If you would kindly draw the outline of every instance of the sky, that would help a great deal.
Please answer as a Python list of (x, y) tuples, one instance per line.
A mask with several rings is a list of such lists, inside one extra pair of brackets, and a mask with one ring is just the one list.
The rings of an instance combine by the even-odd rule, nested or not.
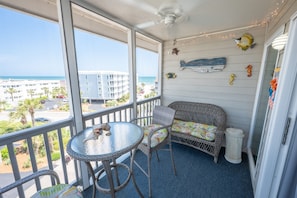
[[(59, 27), (57, 23), (35, 17), (0, 7), (0, 76), (64, 76), (64, 65)], [(99, 70), (128, 72), (128, 49), (127, 45), (121, 42), (85, 32), (86, 31), (75, 30), (75, 43), (77, 51), (78, 70), (92, 71)], [(141, 76), (156, 76), (157, 72), (158, 54), (139, 48), (136, 50), (137, 60), (137, 73)]]

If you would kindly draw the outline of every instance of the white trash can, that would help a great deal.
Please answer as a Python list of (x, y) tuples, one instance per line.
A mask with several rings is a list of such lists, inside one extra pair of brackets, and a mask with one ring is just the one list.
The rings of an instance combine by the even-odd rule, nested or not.
[(225, 133), (226, 137), (226, 142), (225, 159), (228, 161), (235, 164), (241, 163), (242, 159), (241, 160), (242, 148), (242, 143), (244, 135), (243, 131), (241, 129), (231, 128), (227, 128)]

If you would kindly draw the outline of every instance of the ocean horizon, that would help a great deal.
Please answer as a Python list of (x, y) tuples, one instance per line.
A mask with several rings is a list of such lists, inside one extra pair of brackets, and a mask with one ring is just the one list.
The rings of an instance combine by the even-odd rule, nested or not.
[(0, 79), (5, 80), (65, 80), (65, 77), (63, 76), (0, 76)]
[[(65, 77), (63, 76), (0, 76), (0, 80), (65, 80)], [(154, 76), (138, 76), (138, 83), (151, 84), (153, 85), (155, 83), (156, 79), (156, 77)]]

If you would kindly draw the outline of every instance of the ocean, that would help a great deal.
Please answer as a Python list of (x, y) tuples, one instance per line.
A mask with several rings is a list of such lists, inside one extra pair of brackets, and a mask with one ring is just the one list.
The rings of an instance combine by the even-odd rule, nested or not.
[(0, 76), (0, 79), (3, 80), (10, 80), (8, 79), (15, 80), (65, 80), (65, 77), (63, 76)]
[(138, 83), (143, 83), (147, 85), (154, 85), (156, 80), (156, 77), (152, 76), (138, 76)]
[[(63, 76), (0, 76), (0, 80), (10, 80), (8, 79), (17, 80), (65, 80), (65, 77)], [(147, 85), (154, 85), (155, 83), (156, 77), (152, 76), (138, 76), (138, 83), (143, 83)]]

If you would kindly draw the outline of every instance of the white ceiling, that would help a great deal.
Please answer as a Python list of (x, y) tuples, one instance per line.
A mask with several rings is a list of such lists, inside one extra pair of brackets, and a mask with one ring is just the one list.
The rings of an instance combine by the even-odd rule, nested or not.
[[(170, 40), (206, 34), (223, 31), (243, 28), (243, 29), (259, 25), (264, 25), (277, 15), (285, 4), (287, 0), (167, 0), (163, 1), (157, 0), (84, 0), (87, 2), (110, 14), (115, 18), (125, 22), (137, 28), (139, 24), (143, 25), (152, 24), (149, 26), (141, 29), (149, 34), (150, 34), (163, 40)], [(161, 17), (156, 14), (160, 8), (168, 6), (171, 7), (176, 7), (172, 10), (178, 10), (178, 13), (182, 13), (182, 20), (169, 27), (163, 23), (159, 23)], [(152, 25), (153, 23), (157, 23), (159, 24)]]

